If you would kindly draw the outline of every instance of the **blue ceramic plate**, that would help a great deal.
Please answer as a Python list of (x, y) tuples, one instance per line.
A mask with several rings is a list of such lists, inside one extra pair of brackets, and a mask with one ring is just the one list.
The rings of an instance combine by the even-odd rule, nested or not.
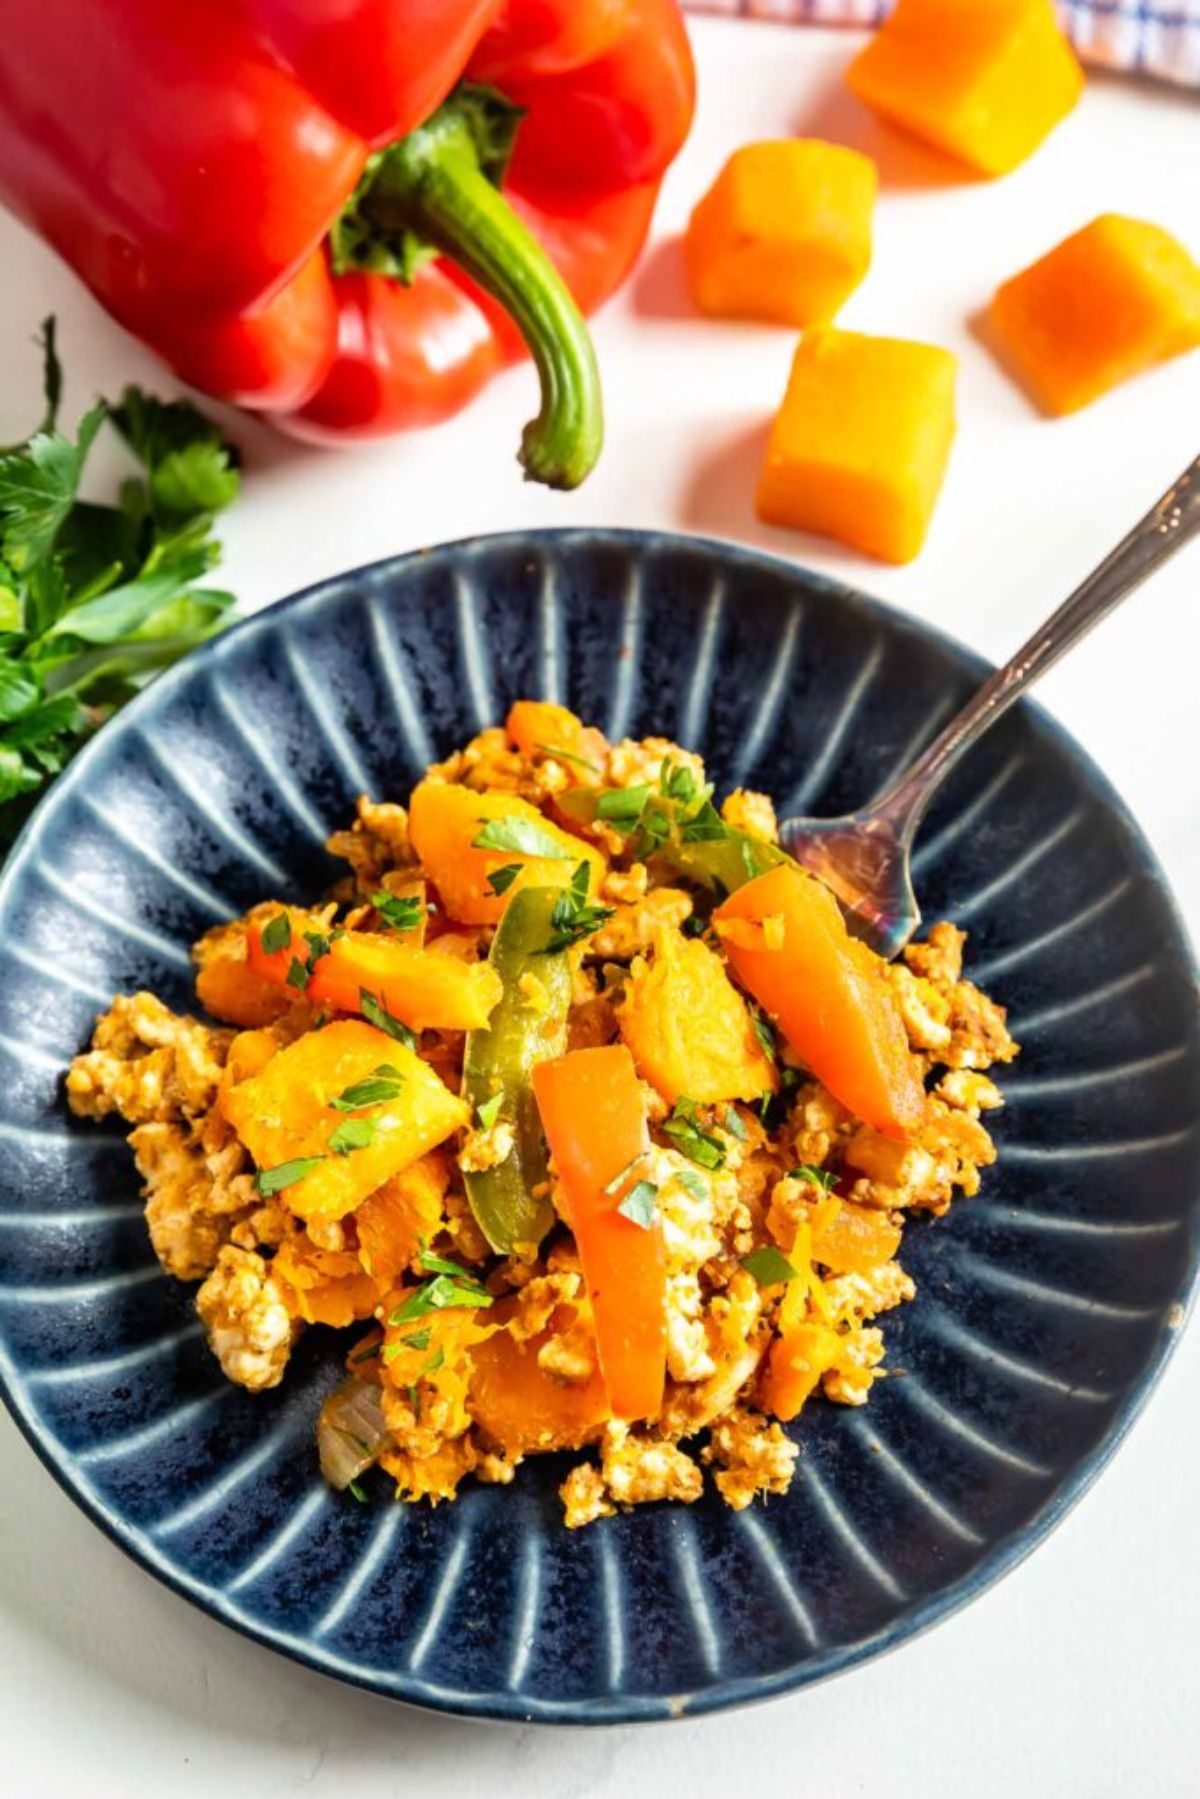
[(313, 1419), (340, 1366), (333, 1333), (307, 1333), (281, 1391), (254, 1398), (224, 1383), (201, 1341), (188, 1290), (159, 1272), (142, 1222), (132, 1161), (118, 1131), (74, 1123), (61, 1102), (61, 1071), (114, 991), (149, 986), (181, 1008), (192, 1002), (188, 944), (209, 926), (272, 894), (317, 895), (336, 872), (321, 843), (362, 791), (401, 796), (422, 768), (527, 694), (563, 700), (615, 737), (661, 732), (703, 751), (719, 783), (765, 786), (784, 810), (840, 811), (868, 798), (986, 672), (981, 661), (918, 624), (792, 566), (718, 544), (653, 535), (584, 531), (490, 538), (404, 558), (329, 582), (250, 621), (161, 680), (77, 759), (28, 828), (0, 883), (0, 1369), (10, 1410), (62, 1486), (137, 1561), (209, 1613), (309, 1665), (385, 1694), (448, 1710), (520, 1719), (591, 1721), (676, 1716), (765, 1696), (818, 1679), (895, 1645), (984, 1589), (1044, 1536), (1104, 1463), (1153, 1384), (1181, 1327), (1196, 1268), (1198, 1068), (1195, 973), (1180, 923), (1146, 843), (1101, 774), (1045, 715), (1025, 705), (1004, 721), (959, 773), (925, 826), (916, 871), (927, 918), (951, 916), (971, 930), (969, 972), (1008, 1006), (1025, 1054), (1006, 1082), (998, 1169), (942, 1223), (910, 1226), (903, 1251), (920, 1296), (888, 1322), (890, 1379), (861, 1413), (814, 1403), (802, 1416), (800, 1472), (789, 1495), (736, 1515), (717, 1502), (633, 1512), (572, 1534), (560, 1526), (558, 1461), (526, 1464), (512, 1488), (474, 1487), (436, 1512), (393, 1505), (378, 1480), (367, 1507), (333, 1495), (316, 1476)]

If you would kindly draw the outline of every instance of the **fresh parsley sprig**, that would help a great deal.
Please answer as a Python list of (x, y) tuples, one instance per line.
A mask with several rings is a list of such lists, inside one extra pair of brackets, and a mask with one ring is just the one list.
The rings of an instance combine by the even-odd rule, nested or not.
[[(233, 597), (203, 582), (221, 554), (212, 528), (215, 517), (239, 491), (238, 456), (217, 427), (186, 401), (163, 402), (129, 386), (115, 405), (101, 400), (89, 409), (70, 438), (56, 424), (63, 380), (52, 317), (42, 327), (44, 418), (28, 441), (0, 452), (0, 843), (11, 841), (37, 797), (99, 724), (165, 667), (229, 622)], [(116, 505), (82, 501), (78, 493), (91, 449), (106, 422), (114, 428), (140, 466), (121, 483)]]
[(720, 1138), (703, 1128), (698, 1119), (698, 1107), (696, 1102), (682, 1095), (677, 1101), (671, 1115), (663, 1122), (661, 1129), (681, 1153), (698, 1166), (714, 1171), (721, 1169), (726, 1162), (726, 1149)]
[(586, 859), (575, 868), (568, 886), (555, 900), (550, 919), (551, 934), (540, 954), (557, 954), (583, 940), (613, 916), (613, 908), (589, 903), (588, 898), (591, 870)]
[(372, 894), (371, 903), (387, 925), (394, 929), (405, 932), (413, 930), (420, 924), (426, 909), (424, 901), (417, 895), (394, 895), (380, 889)]

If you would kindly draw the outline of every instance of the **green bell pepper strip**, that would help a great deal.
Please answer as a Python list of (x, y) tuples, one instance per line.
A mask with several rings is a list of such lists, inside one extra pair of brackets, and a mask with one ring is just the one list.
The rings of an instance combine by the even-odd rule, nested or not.
[[(519, 1245), (537, 1245), (555, 1220), (549, 1193), (548, 1154), (532, 1086), (532, 1070), (537, 1063), (564, 1055), (573, 977), (566, 952), (547, 953), (555, 905), (563, 895), (560, 887), (528, 887), (513, 893), (497, 928), (488, 959), (503, 981), (503, 993), (486, 1028), (468, 1032), (464, 1056), (463, 1093), (475, 1114), (501, 1096), (495, 1121), (511, 1124), (516, 1141), (508, 1157), (494, 1167), (465, 1175), (466, 1192), (475, 1217), (495, 1252), (509, 1254)], [(524, 975), (535, 976), (548, 999), (544, 1009), (535, 1010), (521, 984)]]
[[(715, 893), (720, 898), (779, 865), (795, 865), (792, 859), (778, 846), (723, 824), (708, 805), (704, 808), (707, 820), (696, 820), (685, 813), (681, 822), (677, 805), (655, 792), (646, 806), (646, 816), (658, 821), (662, 835), (639, 822), (628, 833), (631, 841), (686, 879)], [(604, 817), (599, 808), (603, 794), (597, 790), (580, 788), (559, 795), (556, 804), (576, 823), (589, 828)]]
[(724, 836), (690, 841), (675, 833), (663, 844), (658, 852), (673, 869), (685, 878), (722, 896), (778, 866), (792, 863), (792, 859), (777, 846), (728, 827)]

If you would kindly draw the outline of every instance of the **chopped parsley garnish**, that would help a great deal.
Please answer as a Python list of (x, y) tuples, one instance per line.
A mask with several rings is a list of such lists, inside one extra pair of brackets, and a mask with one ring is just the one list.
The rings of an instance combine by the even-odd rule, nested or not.
[(267, 1169), (260, 1169), (255, 1178), (256, 1189), (261, 1196), (269, 1197), (306, 1178), (326, 1159), (322, 1154), (290, 1160)]
[(329, 953), (331, 940), (329, 936), (323, 933), (315, 932), (304, 932), (304, 939), (309, 948), (309, 970), (310, 976), (316, 962)]
[(660, 768), (659, 789), (664, 798), (686, 806), (711, 795), (711, 785), (702, 790), (692, 770), (687, 764), (671, 762), (668, 756), (663, 761)]
[(832, 1191), (836, 1185), (837, 1177), (834, 1173), (811, 1165), (803, 1164), (792, 1168), (789, 1172), (789, 1178), (800, 1179), (817, 1185), (826, 1192)]
[(364, 1018), (378, 1029), (410, 1050), (415, 1050), (416, 1040), (413, 1032), (390, 1013), (379, 998), (363, 987), (359, 996), (360, 1009)]
[(643, 1179), (636, 1182), (617, 1207), (618, 1212), (642, 1229), (649, 1228), (654, 1219), (658, 1189), (656, 1185), (648, 1180)]
[(403, 1346), (411, 1348), (418, 1351), (422, 1351), (428, 1348), (431, 1338), (431, 1330), (428, 1327), (408, 1335), (403, 1339)]
[(356, 1479), (348, 1482), (346, 1490), (358, 1504), (368, 1504), (368, 1496)]
[(329, 1102), (335, 1110), (347, 1112), (353, 1112), (392, 1101), (398, 1097), (404, 1078), (392, 1064), (381, 1064), (367, 1077), (345, 1088), (341, 1094)]
[(734, 1106), (730, 1105), (725, 1108), (723, 1119), (723, 1126), (729, 1134), (743, 1141), (747, 1140), (747, 1132), (744, 1122)]
[(488, 885), (493, 895), (498, 897), (504, 894), (522, 871), (522, 864), (507, 864), (495, 870), (487, 877)]
[(263, 951), (268, 954), (274, 954), (290, 947), (292, 936), (290, 917), (284, 910), (272, 917), (261, 930), (261, 943)]
[(755, 1008), (752, 1012), (752, 1021), (756, 1037), (769, 1062), (776, 1063), (778, 1049), (776, 1033), (770, 1022), (762, 1012)]
[(389, 926), (400, 931), (411, 931), (419, 925), (424, 914), (425, 906), (421, 898), (415, 895), (397, 896), (380, 889), (372, 895), (371, 904)]
[(582, 861), (573, 872), (569, 886), (560, 893), (551, 912), (551, 937), (539, 954), (559, 954), (588, 936), (614, 915), (612, 908), (589, 903), (588, 896), (591, 869), (588, 861)]
[(797, 1271), (789, 1259), (778, 1249), (769, 1244), (752, 1252), (742, 1259), (741, 1265), (751, 1274), (760, 1286), (767, 1287), (787, 1282), (796, 1277)]
[(632, 1172), (644, 1158), (647, 1152), (643, 1151), (631, 1161), (619, 1170), (604, 1186), (602, 1190), (606, 1195), (614, 1195)]
[(699, 1166), (715, 1171), (723, 1167), (726, 1159), (725, 1147), (717, 1137), (703, 1129), (697, 1122), (697, 1106), (695, 1101), (681, 1095), (670, 1117), (660, 1127), (671, 1139), (682, 1154)]
[(457, 1276), (440, 1272), (434, 1278), (415, 1289), (389, 1317), (389, 1324), (395, 1326), (416, 1320), (436, 1310), (458, 1307), (486, 1307), (493, 1303), (493, 1296), (461, 1270), (457, 1270)]
[(368, 1117), (349, 1117), (337, 1126), (328, 1140), (329, 1149), (334, 1155), (345, 1156), (355, 1150), (369, 1147), (373, 1141), (376, 1130), (376, 1119)]
[(504, 1100), (504, 1093), (502, 1088), (485, 1102), (477, 1107), (477, 1115), (480, 1123), (485, 1130), (491, 1130), (496, 1123)]
[(424, 1271), (434, 1274), (446, 1275), (465, 1284), (479, 1284), (472, 1272), (451, 1259), (439, 1256), (428, 1250), (422, 1241), (418, 1255), (418, 1264)]
[(479, 822), (483, 826), (472, 842), (472, 848), (509, 852), (556, 860), (569, 860), (571, 854), (549, 830), (537, 820), (518, 816), (509, 816)]
[(711, 799), (706, 799), (694, 815), (680, 825), (680, 837), (682, 842), (696, 842), (721, 840), (732, 834), (712, 804)]
[(428, 1376), (438, 1371), (445, 1364), (445, 1352), (444, 1347), (439, 1345), (421, 1371), (422, 1376)]
[(287, 985), (301, 992), (305, 991), (309, 983), (311, 971), (309, 966), (294, 955), (290, 962), (285, 979)]
[(711, 1196), (711, 1190), (707, 1181), (692, 1169), (681, 1169), (676, 1172), (675, 1178), (691, 1196), (701, 1202), (707, 1202)]

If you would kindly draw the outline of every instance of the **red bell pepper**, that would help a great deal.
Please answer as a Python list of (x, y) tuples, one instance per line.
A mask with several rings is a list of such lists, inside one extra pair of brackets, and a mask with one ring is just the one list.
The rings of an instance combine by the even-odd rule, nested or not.
[(569, 1218), (593, 1309), (601, 1370), (614, 1416), (631, 1421), (655, 1416), (661, 1408), (665, 1378), (666, 1330), (666, 1276), (661, 1224), (656, 1216), (642, 1224), (623, 1214), (620, 1207), (639, 1180), (638, 1164), (650, 1147), (644, 1102), (632, 1057), (623, 1045), (571, 1051), (557, 1060), (540, 1062), (532, 1069), (532, 1082), (542, 1124), (569, 1207)]
[(0, 197), (63, 254), (109, 311), (202, 390), (270, 414), (288, 431), (321, 441), (431, 423), (456, 411), (526, 346), (541, 376), (542, 411), (526, 431), (522, 459), (531, 478), (569, 487), (584, 477), (599, 451), (603, 419), (594, 359), (583, 320), (626, 276), (644, 240), (661, 177), (688, 132), (694, 97), (691, 59), (676, 0), (37, 0), (0, 0)]

